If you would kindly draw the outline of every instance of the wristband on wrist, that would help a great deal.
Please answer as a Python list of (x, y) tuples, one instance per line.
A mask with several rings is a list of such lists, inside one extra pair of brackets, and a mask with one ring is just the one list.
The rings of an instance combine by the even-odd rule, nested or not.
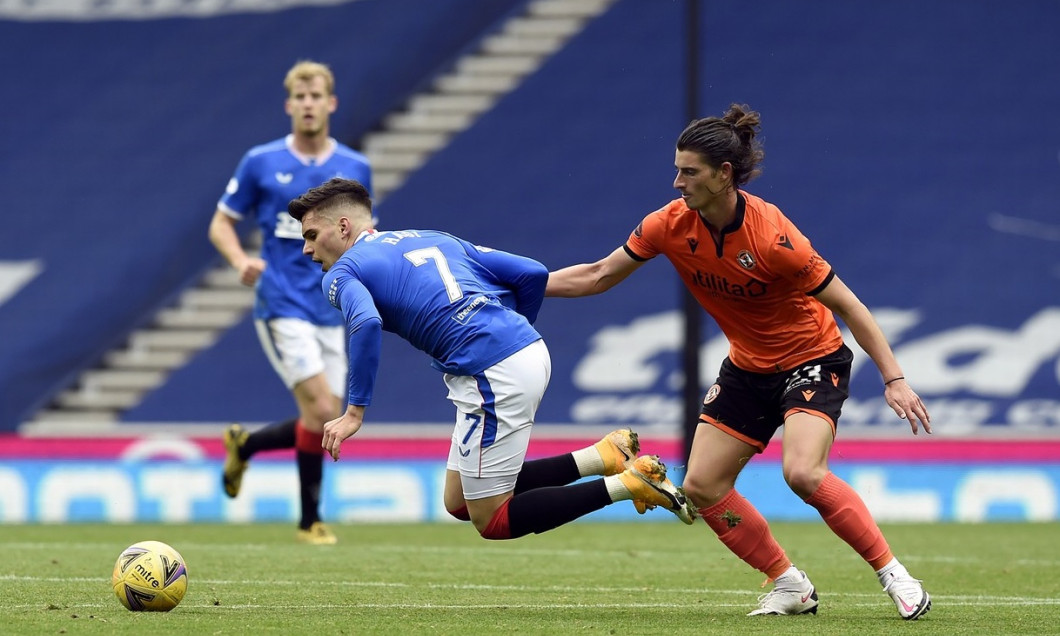
[(885, 387), (886, 386), (898, 380), (902, 380), (906, 378), (903, 376), (898, 376), (889, 380), (884, 382)]

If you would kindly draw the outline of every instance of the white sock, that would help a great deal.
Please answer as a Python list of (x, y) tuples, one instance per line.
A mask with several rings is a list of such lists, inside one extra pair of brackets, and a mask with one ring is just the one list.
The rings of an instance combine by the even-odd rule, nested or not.
[(908, 574), (905, 569), (895, 556), (884, 567), (876, 571), (878, 578), (881, 582), (886, 575), (893, 573), (897, 575), (900, 574)]
[(575, 451), (571, 453), (575, 461), (579, 471), (580, 476), (602, 475), (605, 469), (603, 460), (599, 452), (594, 445)]
[(622, 481), (619, 475), (611, 475), (604, 478), (605, 485), (610, 496), (612, 502), (632, 499), (632, 494)]
[(800, 581), (804, 578), (802, 574), (793, 563), (785, 572), (774, 580), (776, 582), (780, 582), (782, 578), (786, 581)]

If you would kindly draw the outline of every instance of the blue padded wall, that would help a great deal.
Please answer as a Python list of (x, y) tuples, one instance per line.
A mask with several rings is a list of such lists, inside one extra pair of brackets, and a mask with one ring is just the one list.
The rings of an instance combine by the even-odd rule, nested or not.
[(524, 0), (361, 0), (335, 6), (197, 19), (89, 22), (0, 22), (0, 58), (9, 61), (0, 95), (10, 114), (0, 120), (0, 194), (7, 210), (0, 238), (0, 261), (38, 261), (42, 274), (0, 307), (0, 430), (13, 428), (112, 348), (216, 260), (205, 233), (216, 202), (242, 154), (251, 146), (283, 135), (291, 126), (283, 110), (283, 75), (296, 60), (310, 58), (331, 64), (336, 75), (340, 106), (332, 133), (352, 145), (451, 59)]

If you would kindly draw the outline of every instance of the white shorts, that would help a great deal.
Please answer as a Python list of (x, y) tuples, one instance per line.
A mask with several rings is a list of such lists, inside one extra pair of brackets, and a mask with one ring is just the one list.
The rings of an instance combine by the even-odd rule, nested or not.
[(259, 340), (270, 363), (288, 389), (292, 389), (301, 382), (320, 373), (324, 373), (332, 394), (345, 401), (347, 391), (346, 382), (347, 364), (345, 330), (344, 326), (318, 326), (298, 318), (279, 318), (266, 321), (254, 320)]
[(457, 407), (457, 417), (446, 468), (460, 473), (465, 500), (480, 499), (512, 491), (524, 461), (536, 412), (550, 379), (551, 363), (549, 352), (543, 340), (538, 340), (475, 376), (459, 376), (447, 374), (443, 377), (449, 390), (448, 399)]

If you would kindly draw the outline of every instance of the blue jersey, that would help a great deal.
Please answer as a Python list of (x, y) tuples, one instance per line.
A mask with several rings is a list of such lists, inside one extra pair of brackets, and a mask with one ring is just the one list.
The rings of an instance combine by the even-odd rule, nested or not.
[(342, 317), (320, 295), (321, 271), (319, 266), (302, 253), (303, 243), (300, 223), (287, 213), (288, 203), (308, 190), (336, 177), (358, 180), (371, 192), (371, 172), (367, 158), (336, 141), (333, 154), (321, 161), (306, 161), (292, 153), (290, 136), (252, 148), (245, 154), (218, 205), (231, 216), (239, 219), (252, 214), (262, 234), (262, 258), (268, 263), (257, 285), (254, 317), (265, 320), (283, 317), (299, 318), (317, 325), (328, 326), (342, 324)]
[(443, 232), (424, 230), (407, 230), (364, 234), (324, 275), (323, 290), (329, 302), (341, 311), (347, 324), (349, 363), (349, 404), (367, 406), (371, 401), (377, 369), (382, 330), (395, 333), (432, 357), (435, 369), (454, 375), (472, 375), (480, 372), (541, 338), (533, 327), (544, 296), (549, 271), (540, 262), (524, 257), (480, 247)]

